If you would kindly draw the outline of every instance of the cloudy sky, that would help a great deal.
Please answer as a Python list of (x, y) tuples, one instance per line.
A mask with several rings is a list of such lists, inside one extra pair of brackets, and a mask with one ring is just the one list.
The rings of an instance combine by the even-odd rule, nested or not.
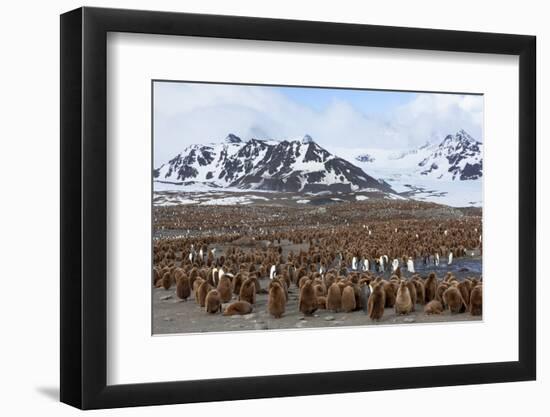
[(156, 81), (154, 85), (154, 135), (155, 167), (178, 154), (189, 144), (220, 142), (231, 132), (242, 138), (277, 139), (300, 138), (308, 134), (321, 145), (329, 149), (336, 147), (363, 148), (408, 149), (428, 142), (439, 142), (448, 134), (463, 129), (482, 142), (483, 97), (478, 95), (466, 95), (335, 89), (211, 84)]

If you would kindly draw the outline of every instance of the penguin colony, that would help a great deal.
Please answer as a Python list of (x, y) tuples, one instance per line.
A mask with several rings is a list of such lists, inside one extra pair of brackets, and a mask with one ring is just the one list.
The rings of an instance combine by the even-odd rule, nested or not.
[[(204, 207), (156, 207), (154, 213), (155, 230), (186, 230), (185, 234), (159, 238), (153, 241), (153, 286), (167, 290), (173, 289), (180, 300), (193, 300), (206, 314), (243, 315), (254, 312), (257, 294), (267, 294), (267, 312), (275, 319), (283, 317), (290, 302), (296, 303), (300, 313), (307, 316), (319, 310), (350, 313), (361, 312), (373, 321), (381, 320), (390, 308), (398, 315), (419, 314), (467, 314), (478, 316), (482, 315), (482, 278), (470, 276), (460, 280), (451, 273), (439, 277), (435, 272), (415, 273), (415, 265), (423, 264), (426, 272), (440, 263), (451, 263), (476, 251), (481, 254), (481, 217), (477, 215), (430, 217), (416, 217), (423, 209), (442, 207), (431, 203), (391, 201), (370, 202), (373, 211), (357, 210), (354, 204), (343, 204), (323, 210), (300, 210), (282, 207), (257, 207), (246, 217), (248, 207), (226, 206), (207, 211)], [(289, 301), (289, 291), (292, 287), (299, 297)], [(294, 248), (283, 254), (283, 243)], [(386, 212), (390, 207), (393, 211), (391, 216)], [(238, 222), (244, 214), (247, 220)]]
[[(175, 293), (178, 298), (185, 301), (191, 298), (208, 314), (243, 315), (253, 312), (257, 294), (267, 293), (267, 311), (274, 318), (281, 318), (285, 313), (289, 298), (289, 288), (294, 287), (299, 292), (298, 309), (303, 315), (312, 315), (318, 310), (349, 313), (362, 310), (373, 321), (381, 320), (387, 308), (394, 309), (396, 315), (405, 315), (418, 311), (428, 315), (441, 314), (446, 310), (453, 314), (468, 313), (475, 316), (482, 315), (482, 278), (468, 277), (460, 281), (450, 272), (439, 278), (433, 271), (426, 276), (415, 273), (405, 277), (399, 267), (388, 279), (371, 271), (355, 272), (346, 268), (330, 269), (324, 274), (302, 266), (297, 269), (294, 263), (278, 263), (274, 274), (270, 268), (271, 277), (267, 288), (262, 288), (258, 280), (267, 269), (263, 264), (255, 264), (254, 259), (263, 259), (258, 252), (241, 253), (234, 247), (228, 255), (220, 258), (218, 267), (208, 263), (187, 261), (187, 257), (181, 258), (177, 267), (177, 257), (171, 261), (163, 261), (153, 268), (153, 285), (158, 288), (171, 289), (175, 284)], [(264, 253), (271, 263), (277, 254), (267, 249)], [(245, 262), (234, 263), (229, 261), (239, 253)], [(165, 244), (164, 249), (171, 248), (173, 244)]]

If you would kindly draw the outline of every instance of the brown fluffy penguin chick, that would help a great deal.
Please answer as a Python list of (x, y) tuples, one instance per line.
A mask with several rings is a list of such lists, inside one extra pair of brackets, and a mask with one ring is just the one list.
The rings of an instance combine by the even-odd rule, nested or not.
[(342, 295), (338, 283), (334, 283), (328, 288), (328, 293), (326, 299), (326, 309), (330, 311), (337, 312), (341, 309), (341, 299)]
[(300, 291), (299, 304), (299, 311), (306, 315), (312, 315), (317, 309), (317, 300), (314, 289), (312, 285), (310, 280), (307, 280), (302, 286)]
[(223, 275), (219, 280), (217, 287), (220, 297), (222, 303), (226, 303), (230, 301), (232, 297), (232, 284), (230, 278), (225, 275)]
[(470, 294), (470, 298), (469, 311), (471, 315), (476, 316), (482, 315), (482, 285), (476, 285), (472, 290)]
[(159, 271), (155, 266), (152, 271), (153, 281), (153, 286), (156, 286), (157, 282), (159, 281), (161, 277)]
[(437, 280), (436, 276), (434, 272), (431, 272), (426, 280), (424, 284), (425, 290), (425, 301), (428, 302), (434, 299), (435, 299), (436, 295), (437, 285)]
[(443, 299), (443, 294), (449, 287), (449, 286), (446, 282), (442, 282), (437, 286), (436, 293), (434, 299), (441, 302), (444, 306), (445, 304), (445, 303)]
[(385, 292), (385, 302), (386, 302), (385, 306), (389, 308), (393, 308), (395, 304), (396, 296), (395, 290), (393, 285), (392, 284), (392, 283), (386, 281), (382, 281), (382, 285)]
[(299, 281), (298, 284), (300, 289), (302, 288), (305, 283), (305, 282), (310, 281), (310, 280), (309, 276), (302, 276)]
[(409, 292), (411, 299), (412, 305), (412, 309), (411, 311), (415, 312), (415, 306), (417, 302), (417, 298), (416, 287), (413, 282), (409, 280), (409, 281), (406, 282), (406, 284), (409, 290)]
[(382, 317), (384, 313), (385, 301), (385, 291), (382, 283), (378, 284), (375, 284), (371, 293), (368, 299), (368, 315), (371, 320), (378, 320)]
[(243, 275), (240, 273), (239, 273), (234, 276), (232, 285), (233, 287), (233, 293), (238, 296), (240, 294), (240, 290), (243, 282)]
[(162, 281), (162, 286), (165, 290), (169, 290), (172, 284), (172, 276), (170, 272), (166, 272), (163, 276)]
[(287, 272), (284, 272), (279, 278), (282, 282), (283, 280), (285, 284), (287, 289), (291, 285), (291, 281), (289, 276)]
[(469, 305), (470, 295), (470, 281), (466, 280), (459, 283), (458, 283), (457, 287), (461, 294), (464, 301), (465, 305)]
[(206, 312), (212, 314), (216, 313), (221, 312), (221, 301), (219, 292), (215, 289), (211, 289), (206, 296), (205, 301)]
[(240, 289), (239, 296), (239, 301), (246, 301), (251, 304), (255, 304), (256, 292), (256, 286), (254, 278), (247, 278), (243, 283)]
[(396, 314), (408, 314), (412, 311), (413, 305), (411, 297), (409, 288), (406, 282), (402, 281), (399, 286), (396, 297), (395, 306), (395, 310)]
[(345, 312), (349, 312), (353, 311), (356, 307), (355, 293), (353, 288), (352, 286), (348, 286), (343, 289), (341, 301), (342, 306), (342, 310)]
[(416, 288), (417, 303), (421, 304), (425, 304), (425, 292), (424, 283), (420, 280), (414, 280), (413, 282)]
[(323, 296), (325, 295), (324, 284), (317, 284), (313, 286), (317, 297)]
[(465, 307), (464, 302), (459, 290), (454, 286), (447, 288), (443, 294), (443, 300), (445, 304), (452, 313), (458, 313), (462, 312)]
[(205, 307), (206, 297), (208, 293), (211, 289), (211, 285), (207, 281), (203, 280), (202, 284), (199, 287), (197, 293), (198, 291), (198, 303), (201, 307)]
[(359, 284), (353, 284), (351, 286), (354, 292), (355, 303), (355, 307), (354, 311), (363, 309), (362, 302), (362, 295), (361, 290)]
[(184, 272), (183, 268), (175, 268), (174, 272), (173, 273), (174, 281), (177, 285), (178, 280), (184, 275), (185, 275), (185, 270)]
[(193, 290), (196, 303), (199, 304), (200, 304), (199, 299), (199, 289), (200, 287), (205, 281), (200, 278), (197, 278), (192, 285), (193, 286)]
[(327, 289), (330, 288), (331, 285), (336, 282), (336, 277), (332, 274), (327, 274), (325, 277), (325, 285)]
[(319, 296), (318, 298), (317, 296), (317, 301), (318, 309), (326, 309), (326, 305), (327, 301), (326, 296)]
[(243, 315), (251, 313), (253, 310), (253, 306), (249, 303), (245, 301), (235, 301), (227, 306), (223, 314), (225, 316), (239, 315)]
[(425, 305), (424, 310), (425, 314), (431, 315), (432, 314), (442, 314), (443, 310), (443, 306), (440, 301), (435, 300), (431, 301)]
[(288, 300), (288, 288), (284, 279), (280, 278), (275, 278), (269, 283), (268, 288), (268, 295), (270, 290), (274, 283), (278, 283), (281, 287), (283, 290), (283, 291), (285, 298), (285, 302), (289, 301)]
[(181, 299), (185, 301), (187, 300), (191, 293), (191, 289), (189, 281), (189, 279), (187, 275), (183, 275), (181, 276), (180, 276), (177, 282), (176, 291), (176, 296)]
[(286, 303), (286, 298), (284, 290), (280, 282), (275, 281), (271, 283), (268, 295), (268, 311), (273, 317), (277, 318), (281, 318), (285, 311)]

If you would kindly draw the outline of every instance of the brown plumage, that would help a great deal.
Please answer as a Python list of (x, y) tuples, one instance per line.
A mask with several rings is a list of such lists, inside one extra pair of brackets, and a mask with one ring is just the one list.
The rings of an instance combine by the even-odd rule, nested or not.
[(196, 278), (192, 285), (195, 301), (197, 304), (201, 304), (199, 302), (199, 289), (203, 282), (205, 282), (205, 281), (199, 278)]
[(472, 290), (470, 294), (470, 298), (469, 309), (470, 314), (474, 316), (482, 315), (482, 285), (476, 285)]
[(204, 307), (205, 305), (206, 296), (211, 289), (211, 287), (210, 283), (204, 280), (203, 280), (202, 284), (199, 287), (197, 291), (198, 305), (199, 303), (200, 307)]
[(325, 295), (325, 291), (324, 284), (317, 284), (313, 286), (317, 297), (323, 296)]
[(337, 283), (333, 283), (329, 288), (326, 300), (326, 309), (334, 312), (338, 312), (341, 308), (341, 298), (342, 296), (339, 285)]
[(448, 288), (443, 293), (443, 300), (445, 304), (452, 313), (458, 313), (462, 312), (465, 308), (465, 304), (460, 292), (456, 286), (452, 286)]
[(281, 287), (283, 291), (285, 299), (285, 304), (288, 300), (288, 288), (285, 280), (279, 277), (277, 278), (272, 279), (268, 286), (268, 295), (270, 290), (274, 283), (278, 283)]
[(232, 297), (232, 284), (230, 278), (225, 275), (219, 279), (219, 281), (217, 287), (220, 297), (222, 303), (226, 303), (230, 301)]
[(355, 310), (356, 306), (355, 295), (354, 290), (352, 286), (349, 286), (345, 287), (342, 293), (341, 303), (342, 305), (342, 310), (345, 312), (350, 312), (354, 310)]
[(412, 310), (410, 311), (415, 311), (415, 306), (417, 302), (417, 298), (416, 287), (414, 283), (410, 280), (406, 282), (407, 287), (409, 290), (409, 292), (412, 304)]
[(439, 283), (436, 289), (436, 293), (434, 299), (441, 302), (444, 306), (445, 304), (445, 303), (443, 299), (443, 294), (449, 287), (449, 286), (446, 282), (443, 282)]
[(267, 307), (269, 314), (276, 318), (280, 318), (284, 314), (286, 305), (286, 298), (284, 290), (280, 282), (276, 281), (271, 283), (268, 295), (268, 307)]
[(396, 314), (408, 314), (413, 310), (413, 305), (411, 297), (409, 288), (406, 282), (402, 281), (399, 286), (396, 297), (395, 304), (395, 310)]
[(428, 302), (434, 299), (435, 299), (437, 286), (437, 278), (435, 274), (436, 273), (431, 272), (425, 282), (425, 301)]
[(359, 310), (363, 308), (362, 301), (362, 297), (361, 290), (359, 284), (354, 284), (350, 286), (353, 288), (355, 301), (355, 307), (354, 311)]
[(385, 291), (382, 283), (374, 285), (372, 292), (368, 300), (368, 315), (371, 320), (378, 320), (382, 318), (384, 312), (385, 300)]
[(441, 302), (440, 302), (436, 300), (431, 301), (425, 305), (424, 310), (425, 314), (431, 315), (432, 314), (442, 314), (443, 310), (443, 306), (442, 306)]
[(160, 279), (161, 277), (158, 268), (154, 267), (152, 270), (153, 284), (153, 286), (156, 286), (157, 283)]
[(225, 316), (239, 315), (243, 315), (251, 313), (253, 310), (253, 306), (249, 303), (245, 301), (236, 301), (228, 305), (223, 314)]
[(165, 290), (169, 290), (172, 284), (172, 275), (170, 271), (168, 271), (163, 275), (162, 282), (162, 286)]
[(417, 279), (413, 281), (413, 282), (416, 288), (416, 291), (417, 303), (421, 304), (425, 304), (425, 289), (424, 284), (421, 280)]
[(302, 276), (299, 280), (298, 285), (300, 289), (302, 288), (306, 281), (310, 280), (309, 276)]
[(206, 312), (212, 314), (216, 313), (221, 312), (222, 308), (221, 307), (221, 301), (219, 293), (216, 289), (211, 289), (206, 296), (205, 301)]
[(240, 289), (239, 296), (239, 301), (246, 301), (251, 304), (255, 304), (256, 296), (256, 289), (255, 278), (247, 278), (243, 283)]
[(188, 297), (189, 297), (191, 293), (191, 289), (189, 281), (189, 278), (185, 275), (181, 275), (177, 281), (176, 292), (176, 296), (181, 299), (186, 301)]
[(470, 280), (466, 280), (459, 283), (458, 283), (457, 287), (461, 294), (464, 301), (465, 305), (469, 305), (470, 295)]
[(306, 315), (310, 315), (314, 313), (317, 309), (317, 299), (312, 285), (310, 280), (307, 280), (302, 286), (300, 291), (299, 304), (299, 311)]
[(243, 275), (240, 273), (239, 273), (235, 275), (233, 279), (233, 292), (235, 295), (239, 295), (240, 294), (240, 290), (243, 282)]
[(392, 308), (394, 307), (395, 303), (396, 296), (395, 289), (392, 283), (386, 281), (382, 281), (382, 285), (385, 292), (385, 307)]

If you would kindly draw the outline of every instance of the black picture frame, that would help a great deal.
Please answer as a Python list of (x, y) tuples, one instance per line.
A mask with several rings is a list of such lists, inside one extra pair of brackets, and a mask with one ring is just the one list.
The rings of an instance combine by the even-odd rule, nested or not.
[[(534, 380), (536, 376), (536, 81), (536, 38), (532, 36), (274, 19), (83, 7), (61, 15), (61, 260), (61, 326), (60, 373), (61, 401), (82, 409), (89, 409), (291, 396)], [(108, 32), (120, 32), (328, 44), (514, 55), (519, 56), (519, 257), (522, 261), (519, 273), (519, 361), (508, 362), (266, 376), (107, 386), (107, 287), (106, 283), (107, 205), (107, 180), (106, 41)]]

